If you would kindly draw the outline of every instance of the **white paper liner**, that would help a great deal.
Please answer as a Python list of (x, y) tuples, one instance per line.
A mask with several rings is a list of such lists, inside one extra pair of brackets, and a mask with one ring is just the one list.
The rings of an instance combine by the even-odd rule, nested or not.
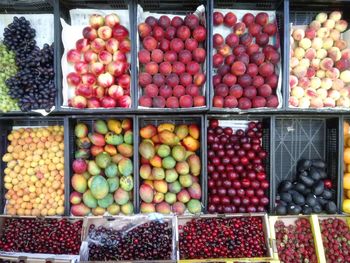
[[(64, 51), (61, 61), (62, 73), (62, 82), (63, 108), (72, 108), (68, 106), (68, 100), (75, 96), (75, 88), (69, 86), (67, 82), (66, 77), (70, 72), (74, 72), (74, 65), (67, 62), (67, 54), (69, 50), (75, 48), (75, 44), (77, 40), (83, 38), (82, 31), (85, 27), (89, 26), (89, 16), (93, 14), (98, 14), (104, 16), (109, 14), (114, 13), (118, 15), (120, 19), (120, 24), (126, 27), (129, 31), (129, 35), (130, 37), (131, 30), (130, 25), (129, 10), (126, 9), (122, 10), (108, 10), (86, 9), (72, 9), (70, 11), (71, 25), (67, 24), (65, 20), (61, 17), (62, 33), (62, 39)], [(127, 59), (130, 63), (130, 53), (127, 53)], [(133, 90), (130, 90), (132, 95)], [(100, 109), (105, 109), (101, 107)]]
[(75, 263), (80, 261), (80, 256), (78, 255), (50, 254), (29, 253), (19, 252), (4, 252), (0, 251), (0, 256), (7, 257), (12, 257), (15, 259), (14, 260), (19, 258), (20, 257), (25, 257), (29, 259), (35, 260), (36, 259), (41, 260), (50, 259), (61, 260), (67, 262)]
[[(268, 45), (269, 44), (273, 45), (278, 44), (278, 51), (280, 55), (280, 60), (275, 66), (275, 73), (278, 74), (278, 85), (276, 89), (276, 94), (278, 98), (279, 103), (276, 109), (281, 109), (283, 104), (282, 93), (282, 67), (281, 62), (282, 56), (281, 52), (279, 36), (278, 31), (274, 37), (270, 37)], [(214, 9), (214, 12), (220, 12), (224, 15), (229, 12), (233, 12), (237, 17), (237, 21), (241, 21), (243, 17), (246, 13), (252, 13), (255, 17), (258, 13), (263, 12), (267, 13), (269, 17), (269, 21), (272, 22), (274, 21), (277, 25), (276, 15), (276, 11), (255, 10), (231, 9)], [(232, 33), (232, 28), (227, 27), (224, 25), (219, 26), (213, 26), (213, 35), (217, 33), (221, 34), (223, 36), (224, 40), (228, 34)], [(267, 107), (262, 107), (260, 108), (254, 108), (247, 110), (242, 111), (264, 111), (274, 109)], [(215, 48), (213, 48), (213, 55), (217, 53)], [(223, 108), (226, 109), (234, 109), (238, 110), (238, 108)], [(217, 69), (213, 68), (214, 74), (216, 73)], [(253, 41), (255, 44), (255, 39)]]
[[(145, 20), (148, 16), (152, 16), (158, 19), (164, 14), (148, 12), (148, 11), (144, 12), (142, 7), (138, 4), (137, 11), (137, 25), (145, 21)], [(205, 7), (206, 6), (202, 5), (198, 7), (197, 8), (193, 13), (197, 15), (199, 18), (204, 27), (207, 27), (206, 22), (205, 11)], [(209, 80), (207, 76), (206, 67), (205, 68), (207, 61), (206, 59), (204, 62), (200, 64), (202, 72), (206, 75), (206, 81), (203, 85), (201, 89), (201, 94), (205, 96), (206, 94), (206, 87)], [(137, 29), (137, 51), (138, 53), (141, 49), (141, 44), (139, 34)], [(171, 19), (176, 16), (178, 16), (184, 19), (186, 15), (172, 14), (166, 14), (166, 17), (167, 16)], [(162, 110), (166, 109), (171, 110), (171, 108), (155, 108), (145, 107), (138, 105), (139, 110), (140, 109), (158, 109)], [(205, 106), (186, 108), (177, 108), (181, 110), (188, 109), (197, 109), (204, 108), (209, 105), (205, 105)], [(142, 95), (142, 88), (138, 85), (137, 87), (139, 91), (139, 95), (137, 99), (137, 104), (139, 104), (138, 100)], [(138, 75), (140, 71), (138, 55), (137, 58), (137, 69)], [(207, 33), (206, 41), (206, 43), (208, 38), (208, 34)], [(204, 45), (199, 45), (199, 47), (201, 47), (206, 48), (202, 46)], [(209, 54), (206, 54), (207, 58)]]
[[(289, 100), (288, 102), (288, 108), (297, 109), (303, 111), (315, 110), (316, 111), (331, 110), (335, 110), (350, 111), (350, 108), (345, 107), (341, 106), (330, 107), (314, 108), (308, 107), (310, 108), (302, 108), (293, 106), (289, 104)], [(341, 34), (341, 39), (345, 40), (347, 42), (348, 46), (349, 49), (350, 47), (350, 29), (342, 33)], [(293, 23), (290, 23), (290, 27), (291, 31), (290, 32), (290, 37), (295, 29), (304, 29), (304, 30), (309, 26), (305, 25), (293, 25)], [(290, 96), (290, 87), (288, 82), (288, 88), (289, 98)], [(294, 48), (296, 44), (295, 41), (294, 44), (290, 47), (293, 48)], [(290, 68), (288, 64), (289, 70), (289, 76), (290, 74)], [(349, 97), (350, 99), (350, 94)]]
[[(39, 48), (42, 48), (45, 43), (51, 45), (54, 41), (54, 14), (0, 14), (0, 38), (2, 41), (3, 37), (4, 29), (11, 23), (12, 23), (15, 16), (19, 17), (24, 17), (30, 22), (30, 26), (35, 29), (36, 33), (35, 39)], [(30, 112), (35, 112), (40, 114), (46, 116), (55, 109), (54, 105), (50, 110), (50, 112), (46, 112), (44, 109), (32, 110)], [(14, 112), (21, 112), (19, 111), (11, 111)]]

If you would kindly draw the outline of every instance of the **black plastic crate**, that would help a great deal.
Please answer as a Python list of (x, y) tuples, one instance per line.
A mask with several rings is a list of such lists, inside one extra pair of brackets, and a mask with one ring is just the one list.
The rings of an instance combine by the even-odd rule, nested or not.
[(273, 172), (272, 194), (273, 208), (271, 212), (275, 213), (278, 186), (282, 180), (293, 180), (297, 176), (296, 165), (300, 159), (323, 159), (326, 163), (326, 168), (327, 176), (332, 180), (333, 188), (338, 213), (341, 209), (341, 201), (340, 194), (342, 176), (340, 176), (340, 157), (341, 153), (340, 148), (341, 141), (340, 136), (342, 136), (340, 125), (339, 118), (330, 116), (319, 117), (315, 116), (276, 116), (274, 134), (273, 149), (274, 158)]
[(191, 13), (195, 12), (197, 8), (202, 5), (205, 7), (205, 24), (207, 35), (203, 48), (206, 48), (206, 59), (203, 65), (202, 69), (206, 76), (206, 81), (203, 86), (204, 92), (202, 95), (205, 96), (205, 101), (206, 105), (203, 107), (181, 108), (171, 109), (173, 108), (140, 108), (139, 103), (139, 98), (143, 95), (142, 90), (138, 83), (139, 68), (137, 55), (141, 45), (137, 28), (138, 24), (136, 19), (134, 27), (135, 36), (134, 41), (137, 45), (135, 53), (135, 72), (136, 72), (134, 80), (135, 94), (135, 107), (137, 112), (156, 112), (160, 114), (183, 112), (193, 113), (198, 112), (203, 112), (209, 110), (210, 78), (210, 60), (209, 58), (211, 53), (210, 46), (208, 39), (210, 32), (210, 25), (209, 21), (210, 13), (210, 0), (197, 0), (193, 1), (181, 0), (140, 0), (134, 0), (134, 17), (138, 18), (138, 6), (141, 6), (144, 12), (150, 12), (154, 13), (184, 16)]
[[(289, 51), (286, 47), (290, 44), (286, 40), (289, 36), (288, 11), (289, 9), (288, 0), (268, 0), (260, 1), (256, 0), (252, 1), (234, 0), (235, 1), (219, 0), (208, 0), (211, 2), (210, 21), (210, 33), (209, 38), (211, 54), (210, 55), (210, 69), (209, 73), (210, 85), (210, 113), (232, 113), (236, 112), (243, 113), (260, 113), (267, 112), (272, 114), (282, 112), (285, 110), (285, 91), (284, 89), (286, 76), (289, 75), (289, 65), (286, 60)], [(236, 108), (231, 109), (229, 108), (218, 108), (213, 106), (214, 88), (212, 83), (213, 75), (213, 30), (214, 28), (212, 15), (215, 9), (227, 9), (228, 11), (236, 9), (240, 10), (265, 11), (275, 11), (276, 15), (277, 31), (278, 29), (277, 41), (279, 41), (280, 48), (281, 70), (280, 76), (282, 101), (282, 107), (278, 109), (279, 108), (254, 108), (247, 110), (243, 110)]]
[(136, 212), (136, 198), (138, 194), (136, 188), (137, 173), (136, 154), (136, 130), (135, 117), (132, 115), (101, 115), (99, 116), (88, 115), (84, 116), (72, 116), (67, 118), (67, 125), (65, 128), (65, 145), (69, 145), (65, 156), (65, 174), (67, 174), (65, 184), (65, 199), (66, 215), (71, 215), (70, 211), (71, 207), (69, 197), (72, 191), (71, 183), (71, 179), (74, 173), (72, 166), (73, 162), (75, 159), (75, 152), (77, 148), (75, 141), (75, 137), (74, 130), (76, 124), (80, 122), (86, 124), (88, 127), (90, 133), (93, 127), (93, 123), (97, 120), (105, 120), (114, 119), (118, 120), (131, 119), (133, 127), (132, 129), (133, 133), (133, 155), (132, 159), (133, 165), (133, 175), (134, 183), (133, 194), (133, 198), (134, 212)]
[(136, 212), (139, 213), (140, 211), (140, 204), (141, 204), (139, 195), (140, 181), (143, 180), (139, 175), (140, 161), (141, 160), (138, 149), (139, 149), (140, 139), (139, 132), (141, 128), (147, 125), (152, 124), (156, 126), (163, 123), (172, 123), (176, 125), (187, 124), (197, 124), (200, 129), (200, 135), (199, 137), (200, 147), (197, 153), (201, 161), (201, 171), (199, 177), (199, 182), (201, 186), (202, 195), (200, 200), (202, 205), (202, 212), (206, 213), (207, 204), (206, 199), (207, 194), (206, 189), (207, 178), (206, 167), (206, 131), (204, 123), (204, 115), (187, 115), (180, 117), (176, 115), (156, 116), (142, 115), (137, 117), (135, 134), (137, 132), (135, 141), (135, 145), (137, 145), (137, 151), (135, 151), (137, 160), (137, 169), (135, 178), (136, 180), (135, 187), (137, 187), (137, 208)]
[[(266, 192), (269, 199), (269, 204), (266, 212), (271, 212), (273, 208), (273, 202), (272, 204), (273, 196), (273, 191), (271, 191), (273, 183), (273, 178), (272, 173), (274, 161), (272, 160), (273, 156), (273, 151), (272, 144), (273, 140), (272, 133), (274, 129), (273, 126), (274, 122), (273, 121), (273, 117), (269, 116), (255, 115), (240, 115), (234, 116), (225, 114), (225, 115), (212, 114), (210, 115), (206, 115), (205, 125), (206, 137), (207, 140), (207, 129), (209, 125), (210, 120), (214, 119), (221, 120), (236, 122), (245, 121), (257, 121), (262, 122), (263, 128), (263, 136), (261, 139), (262, 144), (262, 148), (267, 152), (267, 156), (263, 163), (267, 177), (266, 178), (270, 185)], [(206, 152), (205, 156), (206, 160), (206, 167), (208, 163), (207, 154), (208, 152), (207, 141), (205, 141), (206, 147)], [(207, 186), (206, 192), (207, 194), (206, 198), (206, 202), (208, 205), (208, 198), (209, 194), (207, 182), (206, 183), (206, 188)], [(208, 182), (208, 176), (207, 179)]]
[[(348, 139), (346, 141), (344, 131), (344, 125), (347, 121), (350, 125), (350, 116), (348, 115), (344, 115), (339, 118), (339, 128), (340, 130), (339, 135), (340, 133), (339, 141), (340, 139), (339, 148), (339, 154), (340, 152), (339, 161), (339, 187), (338, 185), (339, 190), (338, 197), (340, 200), (340, 205), (341, 205), (339, 209), (341, 213), (347, 214), (349, 213), (344, 212), (342, 208), (342, 205), (345, 198), (345, 191), (346, 191), (343, 187), (343, 181), (344, 175), (346, 172), (346, 166), (348, 166), (344, 161), (344, 150), (347, 144), (346, 142)], [(350, 138), (349, 136), (348, 134), (348, 138)]]
[[(58, 99), (59, 87), (57, 70), (60, 63), (60, 58), (57, 53), (57, 26), (56, 20), (58, 20), (56, 16), (57, 6), (58, 1), (50, 0), (4, 0), (0, 2), (0, 16), (3, 14), (19, 14), (24, 16), (30, 14), (52, 14), (53, 16), (54, 25), (52, 29), (52, 33), (54, 38), (54, 66), (55, 78), (54, 83), (56, 88), (55, 105), (55, 109), (53, 113), (57, 112), (59, 107), (59, 97)], [(6, 113), (0, 112), (0, 116), (15, 115), (39, 115), (39, 113), (31, 111), (27, 112), (23, 112), (19, 110), (20, 111), (11, 111)], [(4, 38), (1, 34), (0, 39)], [(50, 42), (46, 44), (51, 44)], [(39, 47), (42, 48), (42, 46)]]
[(343, 19), (350, 23), (350, 6), (348, 1), (344, 0), (337, 0), (333, 1), (327, 0), (313, 0), (309, 1), (295, 0), (286, 0), (289, 1), (289, 11), (287, 15), (286, 13), (288, 28), (286, 38), (286, 46), (287, 53), (285, 53), (286, 68), (286, 73), (284, 76), (285, 79), (284, 84), (284, 97), (285, 109), (290, 112), (315, 113), (325, 113), (329, 114), (331, 113), (348, 112), (348, 110), (336, 108), (332, 109), (319, 109), (307, 108), (309, 109), (293, 108), (289, 107), (289, 98), (290, 94), (289, 89), (289, 74), (290, 52), (290, 33), (292, 29), (291, 24), (299, 26), (302, 25), (307, 25), (314, 20), (317, 14), (321, 12), (325, 12), (329, 14), (333, 11), (338, 11), (342, 12), (342, 19)]
[[(64, 117), (10, 117), (12, 118), (0, 117), (0, 154), (1, 158), (7, 153), (7, 148), (10, 143), (7, 137), (11, 132), (14, 126), (24, 126), (33, 128), (43, 126), (52, 126), (56, 125), (65, 126), (66, 120)], [(0, 159), (0, 171), (2, 176), (0, 176), (0, 214), (4, 214), (4, 210), (6, 205), (5, 195), (7, 191), (4, 187), (4, 171), (7, 166), (5, 162)], [(64, 159), (65, 163), (67, 160), (66, 153), (67, 145), (65, 142)], [(68, 174), (67, 174), (65, 169), (64, 181), (69, 180)], [(64, 193), (65, 197), (65, 203), (67, 197), (66, 193)], [(66, 134), (64, 134), (64, 140), (66, 140)], [(65, 208), (66, 211), (66, 205)]]
[[(117, 113), (130, 113), (134, 111), (135, 107), (134, 99), (135, 95), (134, 81), (136, 73), (135, 72), (134, 62), (136, 59), (136, 47), (134, 39), (134, 23), (132, 3), (134, 1), (122, 0), (114, 0), (110, 1), (106, 0), (59, 0), (57, 5), (58, 5), (56, 17), (58, 17), (57, 26), (58, 30), (57, 45), (58, 55), (60, 62), (57, 69), (58, 80), (60, 89), (58, 91), (58, 98), (59, 112), (65, 114), (89, 114), (96, 113), (100, 114)], [(63, 78), (61, 65), (61, 61), (64, 51), (61, 32), (62, 32), (62, 27), (59, 19), (62, 18), (69, 24), (71, 24), (71, 20), (69, 12), (72, 9), (78, 9), (76, 8), (83, 9), (120, 10), (128, 10), (130, 23), (129, 37), (131, 41), (130, 62), (130, 74), (131, 80), (130, 84), (131, 108), (105, 108), (91, 109), (87, 108), (83, 109), (79, 109), (71, 107), (63, 107), (63, 92), (62, 88)]]

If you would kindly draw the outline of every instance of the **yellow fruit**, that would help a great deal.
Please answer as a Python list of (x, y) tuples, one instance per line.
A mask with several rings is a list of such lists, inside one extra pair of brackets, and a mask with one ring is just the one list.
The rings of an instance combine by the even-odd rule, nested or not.
[(344, 151), (344, 161), (346, 164), (350, 164), (350, 148), (345, 148)]
[(343, 185), (344, 189), (350, 190), (350, 173), (345, 173), (344, 176), (343, 181)]
[(342, 208), (343, 212), (350, 213), (350, 199), (345, 199), (343, 202)]
[(343, 129), (344, 135), (345, 135), (349, 134), (350, 128), (350, 127), (349, 123), (345, 121), (343, 125)]

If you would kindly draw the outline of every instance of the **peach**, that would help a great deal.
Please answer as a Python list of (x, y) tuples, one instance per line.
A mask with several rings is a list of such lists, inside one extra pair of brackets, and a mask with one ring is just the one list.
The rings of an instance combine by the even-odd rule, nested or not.
[(342, 58), (345, 59), (350, 59), (350, 49), (348, 48), (345, 49), (341, 51), (342, 55)]
[(142, 43), (144, 48), (148, 50), (149, 51), (151, 51), (157, 48), (158, 43), (156, 39), (151, 36), (147, 36), (143, 39)]
[(339, 21), (340, 20), (342, 16), (341, 12), (337, 11), (333, 11), (329, 16), (329, 19), (331, 19), (335, 21)]
[(308, 48), (305, 53), (304, 57), (311, 61), (316, 57), (316, 50), (313, 48)]
[(312, 40), (312, 48), (313, 48), (317, 50), (322, 48), (323, 46), (323, 42), (322, 38), (316, 37)]
[(293, 71), (294, 75), (298, 78), (300, 78), (306, 76), (307, 70), (308, 69), (302, 66), (298, 66), (294, 68)]
[(326, 77), (332, 79), (334, 82), (334, 80), (339, 78), (340, 74), (339, 70), (337, 68), (333, 68), (331, 69), (326, 71)]
[(305, 50), (306, 50), (311, 47), (312, 43), (310, 39), (306, 38), (303, 38), (299, 43), (299, 47), (301, 47)]
[(310, 79), (314, 77), (315, 77), (316, 73), (316, 70), (314, 68), (310, 67), (307, 69), (306, 77), (308, 77)]
[(335, 63), (335, 67), (339, 69), (341, 71), (345, 70), (350, 68), (350, 60), (348, 59), (341, 58), (340, 60)]
[(347, 21), (343, 20), (340, 20), (336, 22), (335, 25), (335, 29), (341, 32), (343, 32), (347, 29), (348, 25)]
[(331, 98), (336, 101), (337, 100), (340, 98), (340, 94), (339, 91), (331, 89), (329, 90), (328, 91), (328, 97)]
[(145, 71), (151, 75), (153, 75), (157, 73), (158, 73), (159, 67), (157, 63), (152, 61), (148, 63), (147, 63), (145, 67)]
[(151, 34), (152, 30), (151, 26), (145, 23), (140, 23), (138, 26), (138, 30), (140, 38), (142, 39)]
[(319, 21), (315, 20), (311, 22), (309, 26), (311, 28), (315, 29), (317, 31), (320, 27), (321, 29), (321, 23)]
[(328, 97), (323, 100), (324, 106), (325, 107), (335, 107), (335, 100), (331, 98)]
[(289, 105), (294, 107), (298, 107), (299, 100), (297, 100), (299, 99), (293, 96), (290, 96), (289, 99)]
[[(290, 37), (290, 46), (292, 47), (294, 44), (294, 39), (291, 35)], [(291, 51), (293, 51), (292, 49)]]
[(345, 83), (349, 83), (350, 81), (350, 70), (343, 70), (345, 71), (341, 72), (340, 77), (340, 79), (344, 81)]
[(317, 13), (316, 19), (315, 17), (316, 21), (317, 21), (321, 23), (327, 22), (326, 21), (328, 17), (327, 14), (328, 13), (322, 12), (318, 14)]
[(344, 89), (339, 90), (341, 97), (348, 97), (349, 95), (349, 89), (345, 88), (342, 88)]
[(305, 33), (304, 29), (295, 29), (292, 34), (292, 35), (294, 39), (294, 40), (299, 41), (300, 41), (305, 37)]
[(325, 27), (329, 29), (333, 29), (335, 26), (335, 21), (330, 19), (329, 19), (325, 21), (323, 25)]
[(306, 96), (311, 98), (313, 97), (317, 97), (317, 93), (315, 89), (311, 88), (308, 88), (304, 91)]
[(330, 30), (329, 29), (325, 27), (321, 27), (321, 28), (317, 30), (317, 35), (318, 37), (324, 39), (322, 38), (327, 38), (329, 36), (330, 32)]
[(298, 78), (296, 76), (292, 75), (290, 75), (289, 78), (289, 84), (291, 88), (292, 88), (298, 85)]
[(343, 50), (347, 48), (347, 42), (345, 40), (339, 39), (340, 40), (336, 40), (334, 44), (334, 48), (335, 47), (339, 48), (339, 50)]
[(323, 48), (327, 50), (331, 48), (332, 47), (333, 47), (334, 42), (332, 38), (328, 37), (330, 38), (327, 38), (323, 39)]
[(310, 60), (309, 60), (305, 58), (304, 58), (299, 61), (299, 65), (307, 68), (310, 66)]
[(324, 49), (318, 49), (316, 55), (317, 58), (322, 59), (326, 58), (327, 54), (327, 51)]
[(295, 57), (292, 57), (290, 60), (290, 67), (293, 68), (294, 68), (299, 65), (299, 59)]
[(329, 89), (332, 87), (333, 81), (329, 78), (323, 78), (321, 81), (321, 88), (328, 90)]
[(305, 50), (303, 48), (299, 47), (297, 47), (294, 51), (294, 56), (300, 60), (303, 58), (305, 54)]
[(330, 38), (331, 38), (335, 41), (339, 40), (340, 38), (340, 33), (339, 31), (335, 29), (331, 29), (330, 34)]
[(319, 69), (318, 71), (317, 69), (316, 76), (320, 78), (324, 78), (326, 73), (324, 70)]
[(332, 68), (334, 64), (333, 60), (331, 58), (325, 57), (327, 58), (322, 59), (320, 65), (321, 69), (326, 71), (332, 69)]
[(323, 106), (323, 100), (319, 97), (313, 97), (315, 98), (311, 98), (310, 103), (310, 107), (313, 108), (322, 108)]
[(205, 97), (201, 95), (197, 96), (196, 95), (193, 99), (193, 103), (194, 107), (198, 107), (205, 106), (206, 104)]
[(297, 86), (293, 88), (292, 87), (291, 94), (291, 95), (298, 99), (303, 97), (304, 95), (304, 89), (301, 87)]
[(320, 88), (318, 90), (317, 88), (317, 92), (316, 90), (318, 96), (323, 100), (328, 97), (328, 91), (326, 89)]
[(339, 48), (335, 47), (331, 47), (328, 51), (328, 57), (330, 57), (334, 62), (340, 60), (341, 56), (341, 52)]
[(306, 29), (305, 32), (305, 37), (311, 40), (315, 38), (316, 36), (316, 29), (311, 27), (310, 27)]
[(298, 106), (300, 108), (309, 108), (310, 106), (310, 99), (306, 97), (303, 97), (299, 99)]
[(317, 70), (317, 68), (318, 70), (320, 66), (320, 62), (321, 60), (317, 58), (316, 58), (312, 59), (312, 60), (310, 64), (311, 67)]
[(317, 89), (321, 87), (321, 79), (317, 77), (313, 77), (310, 82), (310, 87), (314, 89)]
[[(343, 90), (347, 90), (345, 89), (344, 89), (345, 83), (344, 85), (344, 81), (341, 81), (343, 80), (336, 78), (338, 79), (335, 79), (333, 80), (332, 89), (340, 91)], [(339, 72), (338, 73), (339, 75)]]
[(349, 108), (350, 106), (350, 99), (346, 97), (345, 97), (338, 99), (336, 103), (337, 106)]
[(310, 79), (307, 77), (303, 77), (301, 78), (300, 78), (298, 82), (298, 86), (299, 86), (305, 89), (306, 87), (307, 89), (310, 85)]

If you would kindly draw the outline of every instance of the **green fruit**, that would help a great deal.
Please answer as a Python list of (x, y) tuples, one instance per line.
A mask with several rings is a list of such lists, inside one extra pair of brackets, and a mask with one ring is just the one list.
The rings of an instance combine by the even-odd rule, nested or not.
[(81, 174), (74, 174), (71, 180), (72, 186), (74, 190), (80, 193), (84, 193), (87, 189), (87, 181), (85, 177)]
[(124, 176), (126, 177), (121, 177), (120, 180), (120, 186), (123, 190), (127, 191), (131, 191), (133, 188), (133, 177), (131, 176)]
[(109, 154), (105, 152), (101, 152), (103, 153), (99, 153), (95, 158), (95, 161), (96, 163), (99, 167), (104, 169), (105, 168), (111, 163), (111, 158)]
[(133, 202), (129, 202), (121, 206), (121, 212), (126, 215), (131, 215), (133, 213), (134, 207), (132, 203)]
[(118, 177), (114, 177), (112, 178), (108, 178), (107, 180), (109, 187), (109, 192), (112, 193), (119, 188), (119, 179)]
[(108, 165), (105, 170), (105, 175), (108, 177), (114, 177), (118, 175), (118, 166), (114, 163), (112, 163)]
[(191, 199), (187, 204), (187, 207), (190, 213), (195, 214), (197, 214), (201, 212), (201, 205), (200, 201), (195, 199)]
[(91, 142), (89, 138), (87, 137), (82, 137), (84, 138), (80, 138), (76, 139), (76, 144), (78, 148), (85, 149), (90, 149), (91, 145)]
[(99, 206), (103, 208), (108, 208), (112, 203), (113, 205), (114, 200), (113, 195), (109, 193), (110, 194), (107, 194), (104, 198), (97, 201), (98, 206)]
[(168, 145), (162, 144), (162, 146), (161, 144), (157, 150), (157, 154), (161, 157), (163, 158), (169, 156), (171, 151), (170, 147)]
[(143, 141), (139, 146), (139, 152), (142, 157), (148, 160), (154, 157), (155, 153), (155, 149), (152, 143), (148, 141)]
[(120, 206), (114, 203), (110, 205), (107, 209), (108, 213), (112, 215), (117, 215), (120, 211)]
[(179, 162), (180, 161), (184, 161), (186, 156), (186, 150), (183, 146), (179, 145), (177, 145), (173, 147), (172, 151), (172, 155), (175, 160)]
[(83, 138), (87, 136), (88, 132), (88, 127), (83, 123), (77, 123), (75, 127), (75, 128), (74, 132), (76, 137), (79, 138)]
[(95, 120), (94, 126), (94, 130), (98, 133), (102, 134), (106, 134), (108, 131), (107, 125), (106, 125), (105, 121), (101, 120), (97, 120), (96, 122)]
[(154, 179), (157, 180), (161, 180), (165, 178), (165, 173), (163, 168), (153, 167), (152, 170), (151, 174)]
[(176, 194), (180, 192), (182, 188), (181, 183), (180, 185), (179, 181), (175, 181), (175, 182), (169, 184), (168, 188), (170, 192), (174, 193)]
[(123, 159), (119, 161), (118, 166), (119, 172), (124, 176), (129, 176), (133, 171), (133, 165), (131, 160), (127, 158), (123, 158)]
[(93, 196), (97, 199), (103, 199), (109, 192), (109, 186), (107, 180), (102, 176), (97, 176), (93, 178), (91, 182), (91, 186), (90, 189)]
[(90, 190), (86, 191), (83, 195), (83, 202), (87, 207), (92, 208), (96, 208), (97, 206), (97, 201), (92, 194)]
[(177, 180), (178, 178), (178, 174), (175, 169), (169, 169), (165, 171), (165, 178), (166, 182), (171, 183)]
[(180, 175), (179, 180), (180, 184), (184, 187), (189, 187), (193, 184), (193, 180), (190, 174), (189, 176), (188, 174), (186, 175)]
[(75, 159), (88, 159), (90, 156), (90, 150), (88, 149), (80, 149), (76, 151), (75, 154)]
[(114, 132), (108, 132), (105, 136), (105, 140), (107, 144), (116, 145), (118, 145), (122, 144), (124, 140), (123, 135), (119, 134), (118, 135), (113, 133)]
[(162, 161), (162, 167), (166, 169), (171, 169), (175, 167), (176, 163), (175, 159), (173, 158), (174, 157), (169, 156), (165, 157)]
[(177, 200), (176, 195), (177, 194), (169, 192), (165, 194), (165, 201), (169, 204), (174, 204), (176, 201)]
[(92, 161), (88, 161), (88, 171), (90, 174), (94, 176), (94, 175), (98, 175), (101, 174), (101, 170), (96, 163), (97, 162), (90, 160)]
[(130, 131), (126, 131), (124, 135), (124, 142), (131, 145), (133, 144), (133, 132), (129, 130)]

